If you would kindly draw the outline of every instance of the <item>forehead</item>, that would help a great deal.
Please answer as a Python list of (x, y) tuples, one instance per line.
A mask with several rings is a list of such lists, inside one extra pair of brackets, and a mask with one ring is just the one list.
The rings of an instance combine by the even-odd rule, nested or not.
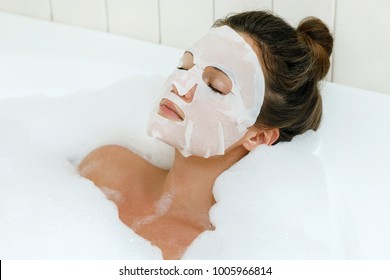
[(221, 27), (213, 28), (203, 37), (187, 50), (194, 55), (194, 63), (203, 66), (214, 66), (222, 70), (230, 76), (239, 89), (246, 107), (253, 105), (261, 107), (264, 95), (264, 79), (262, 70), (256, 53), (243, 37), (231, 28), (226, 25)]
[(192, 53), (193, 53), (196, 59), (207, 60), (208, 63), (222, 63), (226, 66), (231, 66), (231, 68), (236, 68), (233, 66), (238, 64), (241, 66), (245, 65), (249, 68), (256, 68), (255, 65), (257, 61), (257, 57), (253, 50), (244, 39), (236, 32), (228, 26), (223, 26), (221, 27), (211, 29), (208, 33), (187, 50)]

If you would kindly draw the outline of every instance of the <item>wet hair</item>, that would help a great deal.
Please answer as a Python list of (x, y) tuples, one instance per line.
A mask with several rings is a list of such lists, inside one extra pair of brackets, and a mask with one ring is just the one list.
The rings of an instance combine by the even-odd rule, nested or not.
[(280, 134), (279, 138), (275, 143), (282, 141), (290, 141), (293, 137), (311, 129), (316, 131), (319, 126), (322, 114), (322, 101), (319, 88), (319, 83), (326, 75), (330, 67), (330, 57), (333, 46), (333, 38), (327, 26), (318, 18), (310, 17), (303, 19), (296, 29), (281, 18), (267, 11), (250, 11), (229, 16), (214, 23), (214, 27), (226, 25), (239, 32), (250, 36), (259, 49), (262, 56), (262, 65), (265, 77), (265, 97), (260, 113), (254, 126), (266, 128), (279, 128)]

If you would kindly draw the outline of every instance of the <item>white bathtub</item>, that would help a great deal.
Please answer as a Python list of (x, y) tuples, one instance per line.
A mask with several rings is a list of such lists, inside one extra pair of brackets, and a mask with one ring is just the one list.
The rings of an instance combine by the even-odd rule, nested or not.
[[(323, 89), (324, 109), (323, 122), (315, 138), (319, 140), (314, 149), (314, 154), (325, 175), (325, 188), (331, 214), (332, 234), (336, 237), (332, 246), (337, 247), (335, 255), (314, 255), (314, 258), (378, 259), (390, 259), (390, 178), (389, 171), (390, 147), (390, 96), (326, 82)], [(28, 98), (37, 95), (57, 98), (69, 95), (80, 90), (99, 90), (117, 83), (135, 75), (160, 76), (169, 74), (183, 51), (118, 36), (41, 21), (8, 14), (0, 13), (0, 105), (19, 102), (28, 108)], [(2, 241), (0, 248), (0, 258), (55, 258), (74, 257), (74, 254), (64, 255), (59, 249), (58, 244), (45, 244), (46, 248), (55, 247), (56, 251), (46, 254), (38, 251), (34, 246), (38, 239), (29, 240), (26, 234), (5, 232), (4, 225), (0, 218)], [(1, 185), (7, 175), (5, 170), (14, 171), (1, 159), (8, 151), (5, 145), (20, 141), (21, 150), (25, 148), (22, 130), (1, 127), (1, 118), (9, 126), (12, 117), (8, 118), (6, 113), (0, 112), (0, 143), (4, 151), (0, 155), (0, 189), (3, 203), (7, 203), (7, 207), (0, 206), (1, 217), (13, 215), (20, 224), (14, 227), (23, 231), (23, 223), (28, 224), (35, 220), (33, 216), (17, 217), (18, 213), (5, 213), (1, 211), (8, 211), (16, 197), (7, 197), (7, 186)], [(97, 258), (126, 258), (125, 254), (103, 254), (93, 256)], [(234, 258), (235, 254), (240, 258), (245, 258), (245, 253), (230, 251), (225, 258)], [(16, 199), (18, 204), (35, 199), (21, 196)], [(80, 258), (91, 258), (92, 253), (76, 252)], [(189, 253), (189, 258), (202, 258), (201, 249), (195, 254)], [(81, 137), (80, 142), (85, 152), (93, 147), (84, 144)], [(207, 234), (194, 243), (201, 244), (208, 238)], [(39, 97), (30, 101), (39, 107)], [(304, 167), (300, 170), (303, 174), (312, 169)], [(16, 131), (15, 136), (11, 133), (1, 135), (5, 131)], [(256, 258), (257, 254), (249, 254), (246, 258)], [(295, 258), (303, 257), (299, 254), (295, 256), (280, 255)], [(85, 133), (98, 133), (95, 129)], [(56, 149), (48, 147), (54, 154)], [(214, 213), (223, 208), (215, 208)], [(278, 258), (276, 253), (270, 258)], [(152, 251), (151, 259), (156, 257)], [(106, 137), (103, 142), (112, 139)], [(56, 120), (51, 121), (57, 125)], [(40, 109), (45, 110), (45, 105)]]

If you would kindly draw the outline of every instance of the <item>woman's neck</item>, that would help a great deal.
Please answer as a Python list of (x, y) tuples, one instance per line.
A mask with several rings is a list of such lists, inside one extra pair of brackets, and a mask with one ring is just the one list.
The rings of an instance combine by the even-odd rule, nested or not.
[(161, 197), (169, 197), (171, 201), (169, 212), (179, 219), (183, 219), (200, 228), (203, 230), (210, 229), (211, 225), (209, 219), (208, 213), (211, 207), (215, 202), (212, 192), (213, 186), (216, 179), (221, 173), (230, 167), (248, 152), (241, 147), (236, 147), (223, 156), (215, 156), (207, 159), (195, 156), (185, 157), (180, 154), (176, 149), (175, 155), (175, 159), (172, 167), (169, 172), (163, 185)]

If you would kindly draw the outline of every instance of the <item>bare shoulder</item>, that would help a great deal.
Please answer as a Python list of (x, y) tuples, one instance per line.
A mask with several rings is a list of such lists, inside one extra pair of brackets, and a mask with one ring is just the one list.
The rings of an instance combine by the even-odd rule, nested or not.
[(134, 153), (125, 147), (117, 145), (105, 145), (94, 150), (83, 159), (79, 166), (79, 171), (82, 176), (94, 182), (99, 187), (108, 187), (112, 189), (120, 190), (129, 185), (129, 183), (134, 184), (143, 183), (141, 181), (145, 179), (148, 173), (158, 173), (163, 171), (152, 165), (147, 161)]

